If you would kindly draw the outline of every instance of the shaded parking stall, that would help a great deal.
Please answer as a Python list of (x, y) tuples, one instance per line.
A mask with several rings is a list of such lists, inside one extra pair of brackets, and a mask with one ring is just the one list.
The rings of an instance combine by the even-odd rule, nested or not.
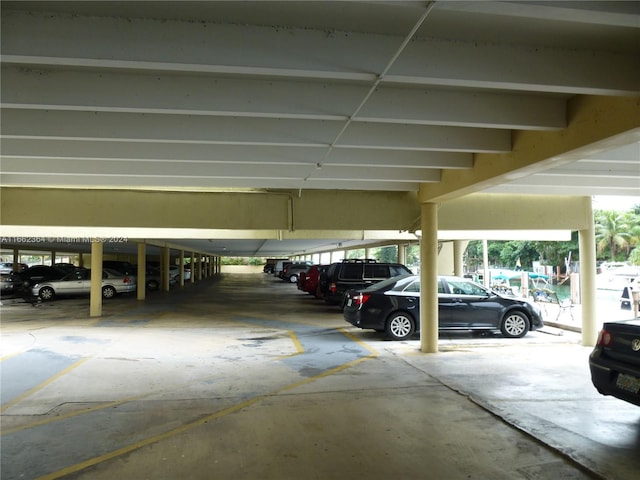
[(83, 299), (55, 302), (36, 309), (20, 303), (2, 306), (2, 468), (3, 478), (222, 478), (543, 478), (632, 478), (640, 468), (640, 408), (598, 395), (590, 384), (586, 360), (590, 349), (580, 346), (578, 333), (533, 332), (523, 339), (457, 334), (441, 335), (439, 355), (420, 354), (418, 340), (391, 342), (378, 333), (351, 328), (336, 310), (269, 275), (227, 275), (169, 294), (159, 293), (142, 302), (124, 296), (106, 304), (105, 317), (92, 320), (81, 314)]

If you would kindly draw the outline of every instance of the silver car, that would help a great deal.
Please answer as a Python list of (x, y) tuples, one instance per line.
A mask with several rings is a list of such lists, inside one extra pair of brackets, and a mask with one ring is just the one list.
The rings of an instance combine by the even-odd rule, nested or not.
[[(76, 269), (58, 280), (47, 281), (39, 283), (33, 286), (32, 291), (33, 295), (38, 297), (45, 301), (52, 300), (57, 296), (89, 294), (91, 287), (91, 271), (86, 269)], [(112, 298), (118, 293), (132, 292), (136, 290), (136, 277), (131, 275), (124, 275), (116, 271), (106, 268), (103, 269), (102, 293), (103, 298)]]

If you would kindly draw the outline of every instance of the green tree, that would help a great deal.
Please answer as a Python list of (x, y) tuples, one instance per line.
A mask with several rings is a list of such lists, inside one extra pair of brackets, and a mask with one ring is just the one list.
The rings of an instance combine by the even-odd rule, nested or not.
[(392, 263), (397, 262), (397, 245), (391, 245), (390, 246), (382, 247), (376, 249), (372, 252), (372, 256), (379, 262)]
[(626, 222), (628, 216), (615, 211), (608, 211), (596, 211), (595, 216), (595, 235), (597, 252), (602, 255), (608, 254), (611, 261), (616, 261), (618, 252), (623, 252), (628, 249), (631, 235), (629, 226)]

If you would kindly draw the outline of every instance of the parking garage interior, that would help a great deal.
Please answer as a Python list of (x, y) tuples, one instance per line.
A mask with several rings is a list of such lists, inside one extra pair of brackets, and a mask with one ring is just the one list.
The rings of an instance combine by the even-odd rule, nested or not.
[[(18, 301), (2, 301), (2, 478), (515, 478), (636, 478), (640, 448), (640, 417), (637, 408), (597, 394), (589, 383), (586, 360), (602, 319), (596, 300), (592, 196), (640, 196), (640, 10), (637, 2), (269, 2), (140, 2), (2, 1), (0, 220), (3, 252), (16, 257), (25, 252), (69, 254), (99, 273), (104, 259), (133, 261), (143, 279), (146, 259), (193, 267), (190, 281), (103, 302), (96, 281), (90, 297), (51, 302), (36, 308)], [(393, 345), (377, 334), (349, 329), (339, 313), (267, 275), (223, 272), (220, 257), (267, 257), (313, 259), (328, 253), (384, 245), (420, 244), (421, 303), (436, 306), (435, 278), (441, 273), (463, 273), (460, 250), (467, 240), (520, 238), (561, 239), (579, 232), (581, 318), (578, 331), (547, 329), (520, 343), (494, 337), (438, 335), (437, 309), (423, 308), (420, 337)]]

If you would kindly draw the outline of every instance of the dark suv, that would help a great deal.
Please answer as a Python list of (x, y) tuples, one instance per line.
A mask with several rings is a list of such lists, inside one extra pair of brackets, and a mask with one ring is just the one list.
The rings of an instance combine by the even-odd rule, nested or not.
[(381, 281), (394, 276), (413, 273), (406, 266), (396, 263), (379, 263), (375, 260), (371, 259), (349, 259), (341, 262), (332, 264), (320, 275), (319, 284), (319, 290), (326, 303), (339, 305), (343, 308), (347, 291), (353, 289), (362, 289)]

